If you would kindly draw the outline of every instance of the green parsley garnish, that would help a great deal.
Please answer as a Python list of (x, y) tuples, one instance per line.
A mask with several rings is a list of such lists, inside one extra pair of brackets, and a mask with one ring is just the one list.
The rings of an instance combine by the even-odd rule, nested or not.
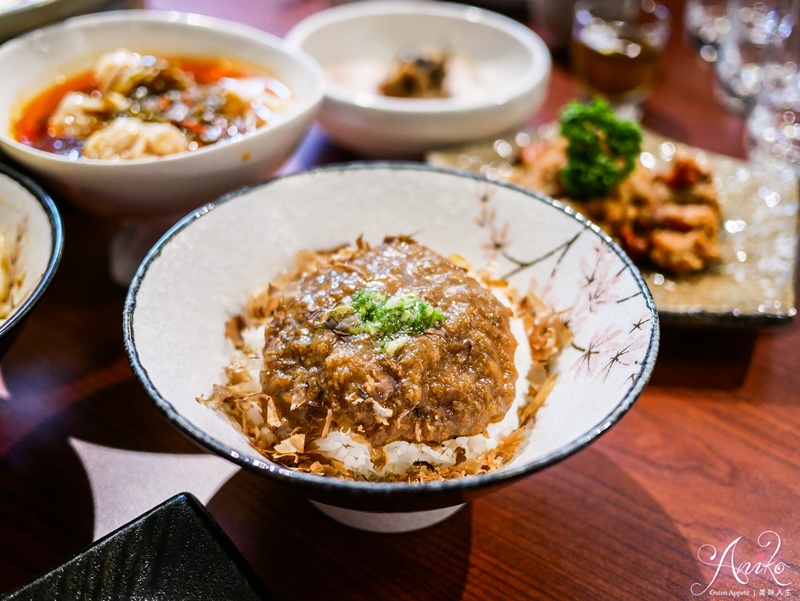
[(330, 311), (326, 325), (339, 332), (354, 335), (365, 333), (375, 341), (385, 354), (394, 355), (411, 337), (441, 325), (446, 316), (440, 309), (412, 294), (397, 294), (390, 296), (376, 291), (363, 289), (357, 291)]
[(611, 189), (633, 170), (641, 150), (642, 130), (637, 123), (618, 118), (604, 101), (596, 99), (590, 104), (572, 102), (567, 105), (560, 115), (560, 133), (568, 142), (566, 166), (560, 171), (560, 178), (569, 197), (579, 200), (606, 195)]

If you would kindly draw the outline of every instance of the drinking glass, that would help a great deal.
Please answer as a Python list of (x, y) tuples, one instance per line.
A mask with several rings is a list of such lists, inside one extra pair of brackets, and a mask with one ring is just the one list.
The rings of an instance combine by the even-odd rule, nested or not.
[(684, 10), (684, 28), (692, 44), (700, 54), (701, 58), (707, 62), (715, 62), (718, 54), (718, 48), (724, 35), (730, 31), (730, 24), (727, 14), (727, 0), (687, 0)]
[(723, 105), (730, 111), (743, 114), (751, 110), (758, 95), (767, 81), (781, 79), (784, 71), (784, 65), (778, 54), (792, 30), (792, 11), (797, 9), (798, 0), (729, 0), (727, 13), (731, 31), (722, 38), (715, 67), (718, 96)]
[(527, 0), (529, 12), (539, 27), (538, 31), (543, 39), (552, 50), (563, 51), (568, 47), (572, 28), (575, 0)]
[(783, 32), (780, 42), (769, 47), (766, 64), (774, 66), (775, 72), (766, 76), (763, 85), (756, 98), (754, 106), (747, 119), (746, 132), (746, 146), (751, 160), (777, 167), (793, 169), (800, 177), (800, 0), (795, 0), (782, 19)]
[(639, 119), (641, 115), (641, 104), (659, 78), (661, 56), (670, 31), (670, 14), (666, 7), (651, 0), (577, 0), (575, 10), (570, 52), (572, 68), (584, 97), (600, 96), (607, 100), (618, 115), (627, 118)]

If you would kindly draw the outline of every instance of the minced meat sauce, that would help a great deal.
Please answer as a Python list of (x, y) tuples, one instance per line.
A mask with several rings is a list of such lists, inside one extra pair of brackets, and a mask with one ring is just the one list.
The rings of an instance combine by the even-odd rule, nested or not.
[[(397, 440), (432, 443), (482, 433), (489, 424), (501, 420), (515, 399), (517, 375), (514, 360), (516, 341), (510, 330), (511, 313), (491, 292), (459, 268), (427, 248), (407, 238), (395, 238), (373, 248), (365, 247), (343, 261), (332, 261), (300, 277), (275, 310), (265, 332), (264, 364), (261, 373), (262, 399), (262, 409), (279, 441), (302, 432), (306, 441), (326, 435), (329, 428), (361, 434), (375, 447)], [(360, 290), (366, 289), (387, 295), (412, 294), (442, 311), (446, 317), (435, 327), (410, 337), (393, 355), (387, 354), (367, 332), (352, 334), (331, 325), (330, 312)]]

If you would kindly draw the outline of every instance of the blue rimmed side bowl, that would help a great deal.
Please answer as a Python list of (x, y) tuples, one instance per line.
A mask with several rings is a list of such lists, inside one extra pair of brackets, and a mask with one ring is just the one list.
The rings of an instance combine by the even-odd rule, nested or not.
[(63, 226), (57, 207), (47, 193), (37, 184), (27, 177), (0, 163), (0, 233), (4, 240), (2, 251), (6, 256), (6, 271), (13, 269), (19, 276), (10, 288), (10, 312), (0, 319), (0, 361), (3, 358), (19, 334), (26, 320), (39, 302), (56, 273), (62, 254), (64, 241)]

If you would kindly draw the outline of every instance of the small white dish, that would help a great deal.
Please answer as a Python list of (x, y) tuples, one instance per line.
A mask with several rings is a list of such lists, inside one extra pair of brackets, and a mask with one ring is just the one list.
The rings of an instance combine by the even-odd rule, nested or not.
[[(374, 531), (403, 531), (428, 526), (456, 511), (458, 506), (560, 461), (592, 443), (628, 411), (648, 381), (656, 359), (660, 330), (653, 300), (639, 272), (614, 242), (583, 218), (544, 197), (473, 175), (407, 163), (367, 163), (330, 167), (291, 175), (238, 191), (185, 217), (159, 241), (139, 268), (126, 299), (123, 330), (127, 353), (136, 376), (164, 415), (205, 449), (309, 497), (323, 513), (353, 526)], [(568, 321), (575, 340), (557, 359), (558, 381), (538, 414), (528, 442), (511, 461), (493, 473), (421, 484), (357, 481), (307, 474), (272, 462), (251, 447), (245, 436), (225, 415), (196, 400), (222, 380), (234, 348), (224, 333), (226, 322), (244, 307), (249, 295), (290, 268), (298, 250), (336, 247), (360, 237), (375, 245), (387, 236), (408, 234), (441, 255), (461, 254), (477, 271), (490, 265), (522, 293), (530, 289)]]
[[(287, 34), (286, 39), (308, 53), (321, 64), (327, 80), (326, 95), (318, 120), (330, 138), (339, 145), (367, 156), (385, 158), (414, 158), (433, 148), (473, 141), (507, 132), (525, 124), (544, 102), (551, 68), (551, 58), (545, 43), (530, 29), (508, 17), (483, 9), (456, 3), (394, 0), (376, 2), (360, 2), (328, 8), (304, 19)], [(399, 55), (408, 50), (425, 52), (438, 51), (450, 53), (454, 75), (459, 72), (463, 91), (443, 98), (401, 98), (384, 96), (377, 91), (377, 84)]]

